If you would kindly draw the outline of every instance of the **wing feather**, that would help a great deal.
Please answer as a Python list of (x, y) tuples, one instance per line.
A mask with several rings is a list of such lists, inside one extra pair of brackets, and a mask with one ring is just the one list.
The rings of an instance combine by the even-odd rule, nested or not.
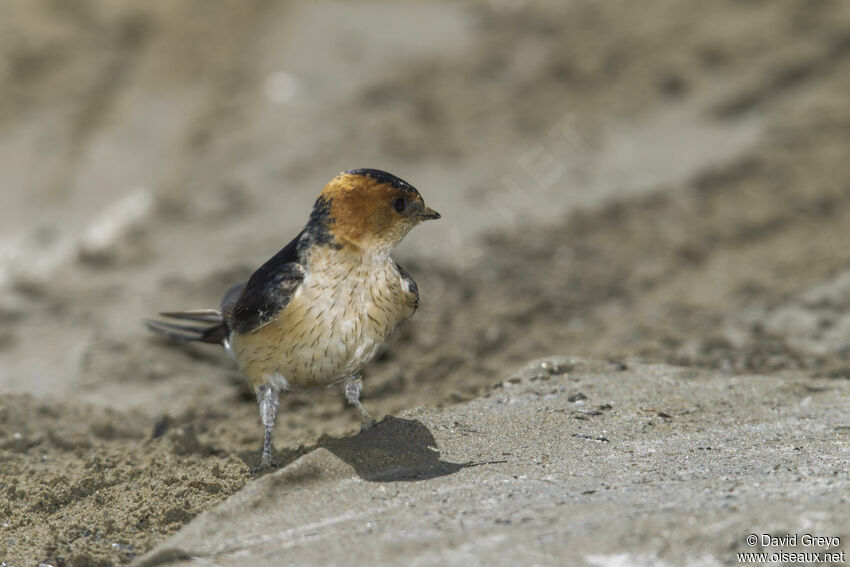
[(300, 257), (299, 244), (306, 231), (301, 233), (256, 271), (241, 288), (234, 286), (225, 296), (222, 302), (222, 308), (230, 328), (239, 333), (250, 333), (263, 327), (276, 318), (287, 305), (304, 278), (306, 272), (304, 263)]
[(409, 297), (413, 312), (417, 311), (419, 304), (419, 292), (417, 284), (409, 272), (399, 264), (396, 261), (396, 266), (400, 274), (403, 281), (407, 284)]

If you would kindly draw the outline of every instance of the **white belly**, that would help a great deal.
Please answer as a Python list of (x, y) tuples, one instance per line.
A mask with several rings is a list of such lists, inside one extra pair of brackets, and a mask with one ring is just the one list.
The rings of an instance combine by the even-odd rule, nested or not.
[(291, 387), (303, 387), (329, 384), (353, 375), (376, 355), (378, 349), (400, 321), (409, 317), (412, 311), (399, 274), (394, 264), (386, 263), (376, 267), (364, 265), (355, 270), (344, 272), (339, 270), (309, 273), (279, 318), (253, 333), (233, 337), (234, 354), (246, 376), (254, 384), (270, 381), (275, 376), (282, 376)]

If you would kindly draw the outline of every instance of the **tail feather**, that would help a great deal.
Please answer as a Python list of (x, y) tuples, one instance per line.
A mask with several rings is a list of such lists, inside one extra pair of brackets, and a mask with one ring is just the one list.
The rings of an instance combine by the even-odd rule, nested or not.
[(161, 316), (179, 320), (193, 321), (210, 324), (206, 326), (186, 324), (155, 320), (145, 320), (145, 325), (153, 332), (179, 342), (189, 342), (196, 341), (210, 343), (224, 343), (229, 334), (229, 328), (221, 312), (210, 309), (160, 313)]
[(176, 319), (187, 320), (217, 324), (223, 323), (224, 319), (222, 312), (214, 309), (198, 309), (196, 310), (190, 310), (171, 312), (162, 312), (158, 315), (165, 317)]

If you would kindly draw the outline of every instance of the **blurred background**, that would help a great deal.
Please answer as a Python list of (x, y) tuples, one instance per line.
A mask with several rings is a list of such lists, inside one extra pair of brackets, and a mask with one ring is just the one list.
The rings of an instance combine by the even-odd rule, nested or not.
[[(33, 508), (12, 497), (6, 511), (24, 518), (14, 540), (46, 558), (70, 541), (124, 561), (244, 483), (242, 456), (258, 448), (259, 429), (254, 402), (227, 356), (213, 348), (176, 349), (147, 336), (140, 320), (161, 310), (213, 307), (230, 284), (246, 277), (299, 231), (321, 186), (340, 171), (361, 166), (388, 170), (415, 185), (444, 219), (413, 231), (395, 254), (420, 283), (422, 306), (368, 371), (364, 400), (381, 414), (422, 405), (449, 404), (475, 396), (528, 359), (551, 354), (696, 365), (731, 372), (798, 372), (847, 378), (849, 374), (850, 230), (850, 4), (842, 2), (727, 0), (699, 4), (681, 1), (350, 1), (5, 1), (0, 26), (0, 432), (9, 474), (28, 474), (46, 504)], [(121, 500), (121, 486), (141, 482), (136, 463), (153, 454), (164, 469), (172, 452), (203, 474), (213, 453), (234, 468), (216, 492), (194, 491), (187, 511), (158, 518), (155, 530), (130, 523), (101, 528), (129, 546), (112, 551), (68, 528), (33, 529), (57, 509), (94, 518), (89, 494), (57, 496), (48, 489), (62, 474), (115, 487), (113, 506), (137, 515), (138, 503)], [(281, 450), (357, 428), (335, 392), (288, 395), (276, 444)], [(105, 456), (128, 464), (116, 481), (92, 480), (85, 464)], [(152, 475), (147, 498), (174, 498)]]

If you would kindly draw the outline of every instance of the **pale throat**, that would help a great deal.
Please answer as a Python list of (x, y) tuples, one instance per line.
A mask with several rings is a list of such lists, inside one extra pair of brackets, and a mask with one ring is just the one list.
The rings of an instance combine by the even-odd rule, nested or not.
[[(372, 247), (366, 248), (349, 245), (345, 245), (338, 249), (331, 246), (317, 247), (311, 250), (307, 258), (307, 274), (313, 278), (323, 281), (328, 285), (340, 284), (345, 280), (349, 280), (351, 284), (357, 283), (371, 285), (376, 285), (375, 278), (382, 279), (386, 271), (395, 265), (390, 256), (392, 246)], [(352, 282), (349, 278), (355, 278)]]
[(380, 264), (390, 262), (390, 253), (399, 242), (384, 242), (371, 239), (366, 239), (356, 242), (343, 238), (335, 237), (335, 245), (315, 247), (310, 252), (307, 258), (308, 263), (311, 267), (315, 265), (317, 269), (331, 269), (335, 266), (343, 266), (346, 271), (350, 270), (353, 265), (360, 264)]

